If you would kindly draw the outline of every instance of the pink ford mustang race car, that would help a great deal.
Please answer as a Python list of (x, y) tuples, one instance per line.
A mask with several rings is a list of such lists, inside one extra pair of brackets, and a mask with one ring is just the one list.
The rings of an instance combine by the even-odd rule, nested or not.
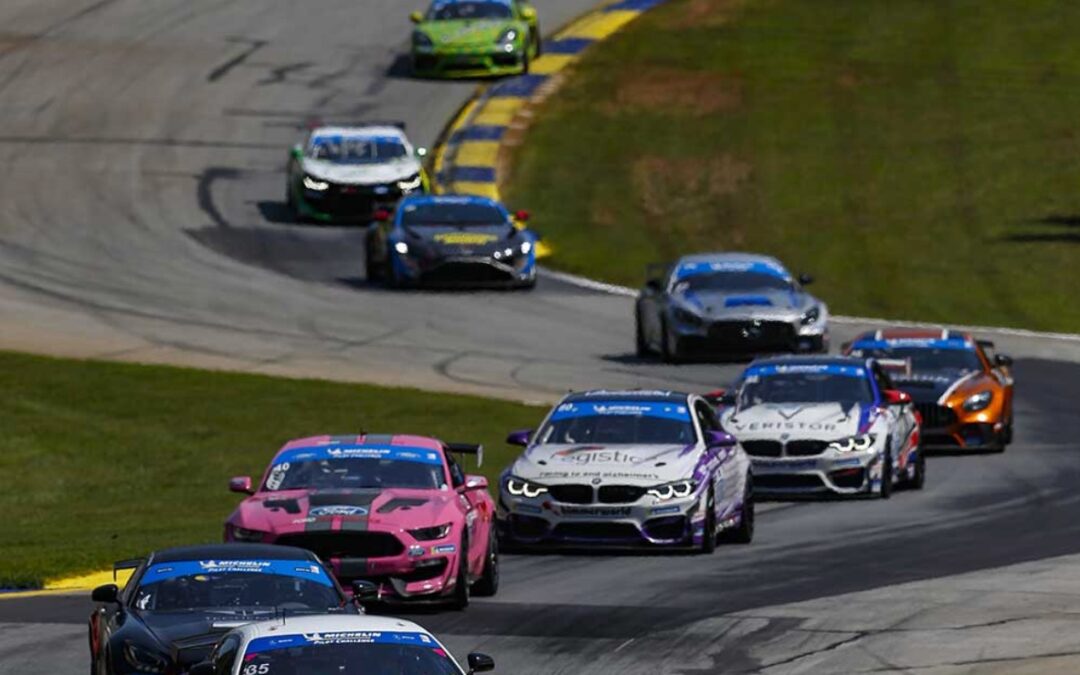
[(274, 543), (301, 547), (315, 552), (343, 582), (369, 581), (379, 585), (379, 601), (439, 602), (461, 609), (469, 603), (470, 591), (480, 595), (495, 595), (499, 581), (497, 544), (493, 528), (494, 505), (483, 476), (465, 475), (453, 453), (482, 455), (480, 446), (449, 444), (430, 438), (404, 435), (316, 436), (289, 442), (275, 456), (256, 489), (250, 477), (232, 478), (229, 489), (249, 495), (225, 522), (225, 541)]

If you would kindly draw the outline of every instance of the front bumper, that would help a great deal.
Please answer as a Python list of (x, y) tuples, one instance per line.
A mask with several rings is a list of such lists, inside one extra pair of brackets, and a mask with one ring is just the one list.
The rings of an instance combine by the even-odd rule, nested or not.
[(499, 260), (487, 255), (478, 256), (458, 255), (430, 258), (415, 256), (395, 254), (392, 260), (398, 279), (408, 284), (420, 286), (459, 287), (512, 287), (525, 286), (534, 282), (536, 278), (535, 260), (531, 254), (508, 260)]
[(977, 451), (997, 448), (1001, 443), (1005, 425), (1000, 416), (990, 411), (968, 412), (947, 406), (938, 405), (935, 401), (926, 403), (916, 403), (916, 408), (924, 420), (921, 429), (921, 447), (928, 450), (968, 450)]
[(732, 355), (789, 352), (810, 352), (819, 351), (828, 346), (828, 331), (825, 325), (804, 328), (790, 321), (774, 320), (737, 319), (712, 321), (704, 320), (699, 323), (674, 322), (672, 333), (676, 349), (680, 355), (704, 357)]
[(768, 458), (751, 456), (754, 478), (754, 489), (757, 494), (763, 496), (808, 495), (855, 495), (874, 491), (880, 486), (882, 466), (879, 451), (872, 450), (862, 453), (831, 453), (814, 457), (784, 457)]
[(380, 209), (392, 210), (404, 194), (395, 184), (381, 185), (350, 185), (330, 184), (325, 191), (316, 191), (297, 185), (293, 186), (295, 203), (299, 211), (306, 217), (325, 222), (353, 221), (365, 224), (372, 220), (376, 211)]
[(524, 72), (526, 60), (526, 50), (519, 47), (510, 52), (492, 45), (470, 49), (439, 50), (427, 51), (414, 50), (412, 54), (413, 71), (417, 76), (428, 77), (463, 78), (520, 74)]

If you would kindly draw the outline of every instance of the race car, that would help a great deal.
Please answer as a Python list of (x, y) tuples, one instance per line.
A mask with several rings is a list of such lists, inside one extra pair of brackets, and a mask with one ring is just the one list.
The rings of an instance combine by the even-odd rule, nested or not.
[(162, 673), (180, 673), (206, 658), (219, 637), (235, 626), (285, 615), (316, 614), (355, 614), (359, 611), (312, 552), (290, 547), (218, 545), (165, 549), (140, 559), (117, 563), (117, 569), (135, 569), (122, 591), (114, 584), (97, 587), (91, 597), (98, 605), (89, 617), (89, 640), (92, 672), (96, 675)]
[[(393, 674), (408, 675), (466, 675), (448, 650), (430, 633), (417, 624), (396, 618), (369, 616), (324, 616), (295, 618), (249, 624), (231, 631), (220, 640), (209, 659), (192, 668), (188, 675), (271, 675), (307, 673), (337, 673), (341, 675)], [(468, 658), (469, 674), (494, 670), (494, 660), (485, 654), (469, 653)]]
[(421, 77), (465, 77), (528, 74), (531, 61), (541, 54), (541, 35), (536, 9), (525, 0), (435, 0), (426, 13), (414, 12), (409, 16), (416, 25), (412, 35), (412, 64), (414, 75)]
[(230, 490), (249, 495), (229, 517), (224, 528), (226, 541), (284, 544), (309, 549), (327, 563), (340, 581), (368, 580), (378, 585), (377, 602), (439, 603), (462, 609), (469, 604), (470, 592), (490, 596), (499, 590), (498, 549), (493, 525), (494, 505), (483, 476), (466, 475), (454, 454), (481, 454), (480, 445), (446, 444), (433, 438), (404, 435), (364, 435), (356, 436), (321, 436), (290, 441), (277, 453), (256, 488), (248, 476), (232, 478)]
[(378, 209), (392, 208), (403, 195), (429, 192), (429, 182), (421, 161), (426, 151), (414, 147), (405, 134), (403, 125), (371, 124), (356, 126), (318, 126), (310, 130), (303, 142), (292, 147), (287, 167), (286, 202), (297, 218), (329, 222), (348, 222), (368, 224)]
[(532, 288), (536, 282), (536, 234), (522, 225), (529, 217), (527, 212), (519, 211), (512, 216), (504, 206), (490, 198), (462, 195), (421, 195), (404, 198), (394, 213), (378, 213), (377, 222), (369, 228), (366, 245), (366, 277), (372, 281), (385, 281), (390, 287), (419, 286), (496, 287)]
[(774, 257), (743, 253), (712, 253), (685, 256), (672, 265), (651, 266), (646, 284), (638, 295), (635, 308), (637, 353), (641, 358), (657, 352), (665, 362), (676, 362), (694, 358), (726, 357), (781, 352), (827, 352), (829, 336), (827, 305), (802, 289), (813, 280), (807, 275), (794, 276)]
[(723, 426), (734, 435), (751, 458), (756, 490), (759, 495), (870, 495), (888, 499), (895, 485), (921, 490), (926, 476), (925, 456), (921, 450), (919, 420), (909, 395), (895, 388), (884, 368), (874, 360), (845, 357), (787, 356), (754, 361), (742, 374), (735, 390), (733, 405), (722, 407), (720, 417)]
[(887, 367), (896, 386), (910, 394), (922, 418), (922, 445), (924, 449), (977, 450), (1003, 451), (1012, 440), (1014, 380), (1010, 371), (1012, 359), (1006, 355), (993, 353), (993, 342), (977, 340), (968, 333), (946, 330), (893, 329), (866, 332), (844, 347), (847, 354), (856, 356), (877, 358)]
[(723, 431), (713, 409), (699, 396), (665, 391), (618, 391), (596, 390), (568, 395), (550, 412), (537, 431), (515, 432), (506, 442), (527, 448), (501, 476), (497, 512), (500, 540), (512, 547), (657, 547), (691, 549), (711, 554), (719, 540), (749, 544), (754, 534), (754, 488), (748, 458), (734, 439)]

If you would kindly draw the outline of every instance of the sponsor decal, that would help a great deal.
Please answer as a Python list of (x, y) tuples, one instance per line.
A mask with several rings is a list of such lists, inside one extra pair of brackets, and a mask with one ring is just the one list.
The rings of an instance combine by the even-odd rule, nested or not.
[(713, 261), (687, 262), (680, 265), (677, 269), (675, 275), (676, 280), (682, 280), (692, 276), (719, 272), (752, 273), (763, 274), (784, 279), (791, 277), (783, 267), (762, 261), (744, 261)]
[[(415, 462), (441, 466), (443, 461), (439, 452), (426, 448), (406, 446), (366, 445), (339, 445), (298, 448), (282, 452), (275, 460), (270, 476), (272, 480), (278, 474), (277, 485), (280, 485), (291, 463), (299, 462), (356, 459), (371, 459)], [(278, 489), (271, 486), (269, 478), (266, 486), (271, 489)]]
[(667, 506), (663, 507), (655, 507), (650, 510), (650, 513), (656, 515), (675, 513), (679, 513), (681, 511), (681, 507), (677, 506)]
[(317, 521), (317, 518), (313, 517), (308, 517), (302, 518), (292, 520), (292, 524), (298, 525), (307, 524), (313, 523)]
[(553, 459), (565, 463), (570, 463), (578, 465), (601, 464), (637, 464), (646, 462), (654, 458), (631, 455), (619, 450), (612, 450), (600, 447), (586, 446), (586, 447), (566, 449), (553, 454)]
[(431, 549), (433, 554), (439, 554), (452, 553), (456, 552), (456, 544), (443, 544), (434, 546)]
[(340, 632), (318, 632), (269, 637), (256, 638), (249, 643), (245, 652), (245, 660), (252, 655), (269, 651), (308, 646), (347, 644), (391, 644), (425, 646), (434, 648), (438, 646), (434, 639), (427, 634), (411, 632), (344, 631)]
[(759, 468), (768, 468), (783, 469), (791, 471), (812, 470), (817, 468), (817, 460), (792, 462), (780, 460), (760, 460), (752, 457), (752, 465)]
[(665, 402), (625, 401), (612, 400), (600, 402), (569, 402), (558, 405), (550, 417), (551, 422), (582, 417), (599, 416), (627, 416), (652, 417), (690, 422), (690, 416), (689, 411), (685, 405), (679, 403)]
[(835, 460), (831, 462), (831, 465), (835, 467), (856, 466), (861, 465), (861, 460), (857, 458), (851, 458), (847, 459)]
[(560, 515), (570, 517), (628, 517), (631, 513), (631, 507), (584, 507), (559, 506), (552, 508)]
[(833, 364), (766, 364), (768, 365), (753, 366), (747, 369), (744, 374), (744, 378), (757, 377), (766, 377), (787, 374), (826, 374), (859, 378), (866, 378), (866, 369), (860, 366)]
[(459, 232), (448, 232), (434, 235), (433, 239), (440, 244), (449, 245), (482, 245), (491, 243), (498, 240), (498, 236), (493, 234), (481, 233)]
[(329, 506), (324, 506), (314, 507), (309, 510), (309, 515), (315, 517), (355, 516), (366, 516), (369, 512), (367, 508), (361, 506), (345, 505), (333, 505)]
[(731, 422), (727, 423), (737, 432), (754, 431), (781, 431), (779, 430), (820, 431), (830, 432), (838, 430), (836, 424), (821, 422), (814, 422), (770, 421), (764, 421), (762, 422), (739, 423)]
[(306, 579), (328, 586), (334, 585), (326, 573), (319, 565), (304, 560), (209, 560), (187, 561), (155, 565), (149, 567), (140, 582), (143, 586), (183, 577), (192, 577), (210, 574), (237, 573), (254, 574), (264, 574)]
[(975, 347), (974, 343), (961, 338), (942, 339), (938, 338), (896, 338), (894, 339), (870, 340), (859, 341), (851, 345), (853, 349), (869, 350), (876, 349), (905, 348), (918, 348), (973, 351)]

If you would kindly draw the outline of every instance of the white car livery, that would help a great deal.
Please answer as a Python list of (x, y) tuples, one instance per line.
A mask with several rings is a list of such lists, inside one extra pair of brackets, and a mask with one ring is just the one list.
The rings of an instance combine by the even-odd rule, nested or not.
[(754, 508), (749, 460), (733, 438), (723, 432), (711, 406), (699, 396), (662, 391), (595, 391), (567, 395), (549, 414), (537, 431), (516, 432), (507, 439), (510, 444), (527, 446), (524, 452), (504, 473), (500, 480), (497, 519), (501, 543), (513, 547), (561, 545), (578, 548), (597, 546), (666, 546), (712, 552), (720, 535), (734, 542), (749, 542), (753, 534)]
[(788, 357), (759, 360), (751, 364), (741, 376), (733, 405), (722, 409), (721, 419), (725, 429), (734, 434), (752, 461), (757, 494), (872, 494), (888, 499), (895, 484), (920, 489), (925, 479), (925, 459), (919, 447), (919, 423), (909, 396), (894, 389), (884, 369), (875, 360), (840, 357)]
[[(219, 640), (208, 660), (188, 670), (189, 675), (273, 675), (277, 673), (429, 673), (437, 675), (465, 675), (463, 671), (446, 648), (430, 633), (415, 623), (394, 618), (363, 615), (323, 615), (319, 616), (283, 617), (276, 620), (246, 624), (227, 633)], [(473, 653), (468, 655), (469, 673), (489, 671), (494, 668), (494, 661), (486, 655)]]
[(428, 192), (428, 180), (422, 165), (423, 150), (414, 147), (400, 126), (384, 125), (362, 126), (322, 126), (312, 129), (302, 143), (292, 148), (287, 171), (286, 199), (297, 216), (324, 221), (353, 221), (367, 225), (379, 209), (392, 209), (404, 195)]

